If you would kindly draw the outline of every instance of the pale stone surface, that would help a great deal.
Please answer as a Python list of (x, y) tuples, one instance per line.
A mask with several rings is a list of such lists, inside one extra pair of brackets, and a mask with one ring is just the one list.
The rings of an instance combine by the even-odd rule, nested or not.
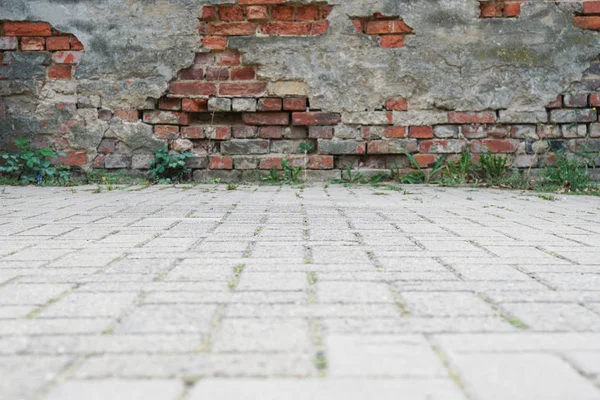
[(153, 398), (181, 400), (232, 398), (345, 400), (371, 397), (421, 399), (599, 399), (597, 358), (600, 351), (600, 218), (598, 197), (556, 195), (557, 201), (547, 201), (526, 192), (411, 186), (399, 192), (366, 186), (291, 187), (239, 186), (236, 191), (217, 185), (128, 188), (93, 194), (93, 187), (60, 188), (8, 187), (0, 191), (0, 374), (0, 398), (24, 400), (118, 398)]

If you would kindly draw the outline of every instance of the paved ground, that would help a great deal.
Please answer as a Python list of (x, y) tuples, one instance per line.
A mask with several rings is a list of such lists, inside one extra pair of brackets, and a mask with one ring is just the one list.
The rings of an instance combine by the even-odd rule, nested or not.
[(300, 400), (411, 399), (577, 399), (600, 399), (600, 198), (559, 196), (556, 202), (511, 191), (405, 187), (410, 193), (369, 188), (315, 187), (310, 188), (244, 187), (231, 191), (215, 186), (161, 187), (93, 193), (93, 188), (0, 188), (0, 400), (27, 399), (215, 400), (220, 399)]

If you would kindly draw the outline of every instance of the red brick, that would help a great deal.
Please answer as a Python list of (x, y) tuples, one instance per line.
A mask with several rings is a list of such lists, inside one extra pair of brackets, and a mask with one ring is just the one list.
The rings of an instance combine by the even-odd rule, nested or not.
[(177, 139), (179, 136), (179, 128), (178, 126), (168, 125), (157, 125), (155, 126), (154, 127), (154, 131), (155, 135), (161, 138), (166, 139)]
[(583, 5), (584, 9), (583, 7), (584, 14), (600, 14), (600, 1), (584, 1)]
[(192, 112), (201, 112), (208, 111), (207, 100), (205, 99), (183, 99), (182, 102), (182, 109), (183, 111)]
[(50, 24), (43, 22), (32, 22), (20, 21), (16, 22), (6, 21), (4, 23), (4, 35), (9, 36), (52, 36), (52, 30)]
[(400, 126), (394, 126), (390, 127), (385, 128), (385, 137), (390, 138), (403, 138), (407, 136), (407, 131), (406, 127)]
[(45, 48), (45, 38), (43, 37), (23, 37), (25, 38), (21, 38), (21, 50), (26, 51), (43, 51)]
[(261, 24), (260, 29), (261, 33), (271, 35), (306, 35), (310, 34), (311, 30), (311, 22), (271, 22), (269, 23)]
[(400, 35), (386, 35), (380, 37), (380, 43), (381, 47), (386, 48), (401, 48), (405, 46), (404, 36)]
[(214, 53), (196, 53), (195, 56), (194, 61), (194, 65), (213, 65), (215, 62), (215, 58)]
[(51, 51), (62, 50), (69, 50), (70, 48), (70, 37), (68, 36), (56, 36), (54, 37), (50, 37), (46, 38), (46, 49)]
[(365, 32), (371, 35), (385, 34), (402, 33), (409, 33), (413, 30), (401, 20), (377, 20), (375, 21), (369, 21), (366, 23)]
[(477, 153), (482, 153), (488, 151), (494, 153), (510, 153), (515, 152), (518, 148), (520, 141), (512, 139), (505, 140), (497, 139), (486, 139), (482, 140), (476, 140), (471, 142), (471, 148), (472, 152)]
[(71, 36), (71, 50), (77, 51), (81, 51), (84, 50), (84, 46), (83, 45), (75, 36)]
[(231, 80), (253, 80), (255, 77), (255, 68), (253, 67), (237, 67), (239, 68), (234, 68), (231, 70), (230, 77)]
[(295, 12), (294, 7), (288, 6), (278, 6), (276, 7), (272, 7), (271, 10), (271, 18), (274, 20), (288, 20), (290, 21), (295, 19)]
[(226, 37), (218, 36), (204, 36), (202, 39), (202, 45), (206, 48), (213, 50), (225, 50), (227, 47), (227, 39)]
[(501, 17), (503, 16), (502, 9), (502, 4), (484, 3), (483, 2), (480, 6), (480, 18), (496, 18)]
[(212, 83), (200, 82), (171, 82), (170, 93), (173, 94), (178, 95), (193, 96), (213, 96), (217, 94), (216, 85)]
[[(435, 163), (437, 161), (437, 157), (433, 155), (427, 154), (417, 154), (413, 156), (421, 168), (426, 168), (431, 165)], [(416, 168), (414, 165), (411, 167)]]
[(283, 101), (283, 109), (287, 111), (305, 111), (307, 107), (307, 99), (303, 97), (291, 97), (289, 98), (284, 98)]
[(232, 129), (232, 135), (234, 138), (241, 139), (247, 139), (256, 138), (258, 135), (258, 128), (255, 126), (239, 125), (237, 126), (233, 126)]
[(550, 103), (545, 107), (549, 108), (561, 108), (562, 106), (563, 97), (562, 95), (558, 95), (557, 98)]
[(354, 26), (357, 33), (363, 33), (364, 31), (364, 27), (363, 20), (359, 19), (352, 19), (352, 22)]
[(202, 10), (201, 19), (204, 20), (210, 21), (218, 19), (217, 18), (217, 11), (215, 7), (209, 6), (204, 6)]
[(428, 139), (433, 138), (433, 127), (431, 126), (411, 126), (409, 129), (409, 137), (413, 138), (424, 139)]
[(496, 116), (494, 112), (448, 112), (449, 123), (454, 123), (465, 124), (470, 123), (494, 123), (496, 119)]
[(280, 98), (261, 98), (258, 100), (257, 107), (258, 111), (281, 111), (282, 109), (282, 99)]
[(317, 170), (334, 169), (334, 156), (317, 155), (313, 155), (309, 157), (308, 168)]
[(66, 152), (66, 156), (59, 156), (56, 160), (56, 165), (79, 166), (83, 165), (87, 163), (87, 156), (86, 152)]
[(54, 53), (53, 53), (52, 57), (54, 62), (58, 64), (79, 64), (82, 60), (84, 53), (80, 51), (59, 51)]
[(203, 80), (204, 78), (204, 70), (201, 68), (186, 68), (188, 69), (184, 69), (179, 72), (179, 79), (182, 80)]
[(229, 170), (233, 169), (233, 158), (228, 156), (210, 156), (209, 163), (209, 168), (212, 169)]
[(255, 23), (247, 22), (210, 22), (207, 27), (207, 31), (209, 35), (220, 36), (246, 36), (255, 34), (257, 25)]
[(189, 126), (187, 127), (183, 127), (181, 130), (181, 136), (182, 138), (191, 139), (204, 139), (205, 137), (204, 131), (202, 127), (198, 126)]
[(590, 94), (590, 105), (596, 107), (600, 106), (600, 93)]
[(286, 157), (276, 156), (266, 156), (262, 158), (261, 159), (259, 165), (259, 169), (265, 170), (269, 170), (274, 168), (280, 170), (282, 169), (282, 160)]
[(48, 67), (48, 78), (51, 79), (71, 79), (72, 77), (72, 67), (69, 65), (55, 65)]
[(177, 111), (181, 110), (181, 99), (176, 98), (172, 98), (164, 97), (160, 99), (159, 100), (159, 109), (173, 111)]
[(205, 77), (207, 81), (224, 80), (229, 80), (229, 69), (224, 67), (207, 67)]
[(292, 124), (295, 125), (307, 126), (314, 125), (335, 125), (341, 122), (341, 118), (340, 114), (336, 113), (312, 112), (296, 112), (292, 114)]
[(227, 126), (217, 126), (215, 127), (209, 127), (209, 131), (207, 133), (207, 137), (211, 139), (218, 140), (227, 140), (231, 139), (231, 127)]
[(327, 33), (327, 32), (329, 28), (329, 22), (327, 21), (317, 21), (312, 23), (311, 28), (310, 34), (313, 35), (321, 35)]
[(266, 90), (267, 86), (266, 82), (243, 82), (238, 83), (221, 83), (219, 86), (219, 95), (224, 96), (255, 96), (263, 94)]
[(313, 21), (319, 19), (319, 6), (315, 5), (308, 5), (302, 6), (297, 7), (296, 14), (296, 20)]
[(100, 143), (97, 149), (98, 152), (104, 154), (109, 154), (114, 152), (116, 147), (116, 140), (112, 139), (103, 139)]
[(224, 66), (235, 66), (241, 64), (241, 55), (239, 52), (231, 51), (225, 51), (227, 52), (218, 53), (216, 57), (216, 64)]
[(246, 16), (249, 21), (263, 20), (267, 20), (269, 18), (268, 13), (267, 7), (263, 6), (248, 6), (250, 7), (246, 7)]
[(405, 98), (399, 97), (394, 97), (396, 98), (391, 98), (386, 102), (385, 107), (387, 110), (394, 111), (406, 111), (408, 108), (407, 101)]
[(242, 7), (236, 6), (227, 6), (223, 5), (218, 7), (218, 12), (220, 20), (225, 21), (240, 21), (244, 20), (244, 15)]
[(593, 30), (600, 30), (600, 16), (581, 16), (577, 17), (574, 17), (574, 22), (582, 28), (584, 29)]
[(504, 16), (507, 17), (516, 17), (520, 15), (521, 5), (520, 3), (508, 3), (504, 5)]
[(284, 128), (280, 126), (263, 126), (259, 128), (259, 136), (260, 138), (269, 139), (281, 139), (283, 136)]
[(309, 129), (308, 137), (310, 138), (321, 139), (331, 139), (333, 136), (333, 127), (329, 126), (310, 126)]
[(252, 125), (289, 125), (289, 113), (243, 113), (243, 120), (245, 124)]

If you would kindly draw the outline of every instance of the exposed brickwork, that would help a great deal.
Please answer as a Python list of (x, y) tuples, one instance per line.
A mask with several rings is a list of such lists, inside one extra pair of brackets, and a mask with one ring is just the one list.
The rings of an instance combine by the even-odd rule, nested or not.
[(376, 39), (380, 46), (386, 48), (399, 48), (404, 47), (406, 36), (413, 33), (413, 29), (406, 24), (399, 16), (385, 16), (379, 13), (377, 13), (370, 17), (358, 17), (351, 19), (357, 32), (368, 35)]

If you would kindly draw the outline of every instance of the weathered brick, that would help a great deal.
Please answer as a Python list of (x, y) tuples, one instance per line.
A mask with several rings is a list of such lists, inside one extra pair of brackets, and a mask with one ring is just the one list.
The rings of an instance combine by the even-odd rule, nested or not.
[(502, 4), (490, 3), (481, 3), (480, 6), (480, 17), (483, 18), (498, 18), (503, 16), (502, 8)]
[(204, 73), (204, 69), (197, 66), (192, 66), (194, 67), (184, 69), (180, 71), (179, 70), (178, 78), (181, 80), (203, 80), (205, 75)]
[(259, 165), (259, 169), (264, 170), (270, 170), (274, 168), (274, 169), (281, 170), (283, 169), (282, 164), (282, 160), (286, 157), (278, 156), (266, 156), (262, 158), (261, 159)]
[(266, 6), (250, 6), (245, 9), (246, 14), (246, 18), (250, 21), (266, 20), (269, 18), (268, 14), (268, 10)]
[(387, 112), (377, 111), (373, 111), (369, 112), (348, 112), (342, 114), (342, 121), (344, 124), (355, 125), (390, 125), (392, 122), (391, 118), (391, 114)]
[(367, 152), (369, 154), (396, 154), (413, 153), (417, 151), (417, 140), (413, 139), (391, 139), (387, 140), (372, 141), (368, 143)]
[(72, 151), (68, 152), (67, 151), (65, 156), (59, 156), (56, 160), (56, 164), (60, 165), (75, 166), (79, 166), (83, 165), (87, 163), (87, 156), (86, 152), (79, 152)]
[(71, 79), (72, 77), (72, 66), (68, 65), (55, 65), (48, 67), (47, 73), (49, 79)]
[(291, 6), (276, 6), (271, 8), (271, 18), (275, 20), (286, 20), (291, 21), (295, 19), (295, 8)]
[(189, 152), (193, 150), (193, 144), (190, 140), (181, 138), (179, 138), (170, 143), (170, 149), (180, 153), (186, 152)]
[(558, 95), (556, 99), (549, 103), (546, 107), (551, 109), (556, 108), (561, 108), (563, 104), (562, 100), (563, 98), (563, 96), (562, 95)]
[(448, 113), (441, 111), (413, 110), (409, 111), (392, 111), (394, 125), (403, 126), (430, 126), (448, 123)]
[(287, 111), (305, 111), (307, 107), (307, 99), (303, 97), (289, 97), (283, 99), (283, 109)]
[(52, 30), (50, 24), (43, 22), (10, 21), (4, 21), (4, 35), (9, 36), (51, 36)]
[(154, 155), (150, 154), (134, 154), (131, 158), (131, 165), (132, 169), (148, 169), (152, 163), (154, 159)]
[(333, 155), (344, 154), (366, 154), (367, 144), (366, 142), (360, 142), (348, 140), (328, 140), (318, 139), (318, 154), (329, 154)]
[(282, 109), (282, 99), (280, 98), (259, 98), (258, 101), (257, 107), (258, 111), (281, 111)]
[(524, 140), (535, 140), (539, 139), (537, 131), (537, 125), (516, 125), (513, 129), (513, 137)]
[(80, 51), (59, 51), (53, 53), (52, 56), (53, 61), (58, 64), (68, 64), (73, 65), (81, 63), (84, 53)]
[(260, 127), (259, 128), (259, 136), (260, 138), (269, 139), (281, 139), (283, 136), (284, 128), (280, 126), (262, 126)]
[(221, 144), (221, 150), (222, 154), (237, 155), (266, 154), (269, 153), (269, 141), (262, 139), (231, 139), (233, 140), (226, 141)]
[[(415, 153), (414, 158), (418, 164), (421, 168), (426, 168), (433, 164), (437, 161), (437, 157), (435, 155), (429, 154), (416, 154)], [(412, 165), (410, 165), (414, 168), (416, 168), (416, 166)]]
[(253, 67), (237, 67), (239, 68), (234, 68), (231, 70), (230, 77), (231, 80), (253, 80), (255, 77), (255, 68)]
[(367, 21), (365, 29), (365, 33), (372, 35), (390, 34), (397, 33), (409, 33), (413, 30), (401, 20), (375, 20), (373, 21)]
[(334, 137), (338, 138), (339, 139), (358, 139), (360, 136), (360, 132), (358, 127), (355, 127), (343, 125), (339, 125), (334, 128)]
[(217, 94), (217, 89), (215, 83), (201, 82), (171, 82), (169, 94), (170, 93), (174, 95), (191, 96), (213, 96)]
[(333, 127), (329, 126), (310, 126), (308, 132), (308, 138), (323, 139), (331, 139), (333, 136)]
[(250, 22), (209, 22), (207, 26), (207, 31), (209, 35), (218, 36), (247, 36), (252, 35), (256, 32), (257, 24)]
[(326, 34), (329, 28), (329, 22), (327, 21), (316, 21), (311, 24), (311, 28), (310, 33), (312, 35), (321, 35)]
[(548, 122), (548, 114), (544, 111), (533, 111), (529, 112), (525, 111), (505, 111), (500, 111), (498, 122), (503, 123), (517, 123), (524, 124), (531, 123), (535, 124)]
[(183, 127), (181, 130), (181, 136), (182, 138), (191, 139), (201, 139), (205, 138), (205, 133), (203, 127), (199, 126), (189, 126), (187, 127)]
[(437, 138), (457, 138), (458, 136), (459, 131), (459, 127), (454, 125), (439, 125), (434, 127), (434, 136)]
[(256, 99), (252, 98), (232, 98), (232, 111), (237, 112), (255, 112), (257, 109), (257, 103)]
[(584, 14), (600, 14), (600, 1), (589, 0), (585, 0), (583, 4), (583, 10)]
[(205, 136), (208, 138), (214, 140), (229, 140), (231, 137), (231, 127), (227, 126), (207, 126), (204, 128)]
[(211, 50), (225, 50), (227, 47), (227, 38), (222, 36), (203, 36), (202, 39), (202, 43), (203, 47), (204, 47)]
[(249, 125), (289, 125), (289, 113), (283, 113), (279, 112), (269, 113), (264, 112), (262, 113), (244, 113), (242, 117), (244, 122)]
[(406, 43), (405, 42), (404, 36), (400, 35), (384, 35), (386, 36), (381, 36), (379, 40), (380, 46), (384, 48), (400, 48), (404, 47)]
[(205, 78), (208, 81), (210, 81), (229, 80), (230, 75), (230, 71), (229, 68), (223, 67), (216, 67), (212, 66), (214, 67), (206, 67)]
[(241, 64), (241, 54), (237, 51), (227, 51), (221, 52), (216, 54), (215, 61), (217, 65), (226, 66), (236, 66)]
[(390, 111), (406, 111), (408, 108), (407, 100), (405, 98), (399, 97), (395, 97), (388, 100), (387, 100), (385, 104), (385, 108)]
[(239, 139), (243, 139), (256, 138), (258, 135), (258, 128), (255, 126), (250, 126), (243, 125), (239, 126), (233, 126), (232, 129), (232, 133), (234, 138)]
[(341, 118), (340, 114), (336, 113), (310, 112), (294, 112), (292, 115), (292, 125), (303, 125), (307, 126), (314, 125), (335, 125), (341, 122)]
[(407, 135), (407, 128), (402, 126), (393, 126), (389, 127), (386, 127), (384, 136), (387, 138), (405, 138)]
[(334, 156), (314, 155), (309, 156), (308, 167), (310, 169), (321, 170), (334, 169)]
[(394, 127), (372, 126), (370, 127), (364, 126), (360, 128), (361, 133), (361, 137), (366, 140), (371, 140), (385, 138), (389, 128), (396, 128)]
[(181, 99), (177, 98), (174, 98), (164, 97), (160, 99), (159, 100), (159, 109), (171, 111), (177, 111), (181, 110)]
[(208, 99), (208, 111), (217, 112), (227, 112), (231, 111), (231, 106), (232, 102), (231, 99), (227, 98), (212, 97)]
[(234, 168), (238, 170), (253, 170), (258, 168), (259, 163), (259, 159), (256, 157), (241, 156), (238, 156), (234, 157)]
[(565, 107), (576, 108), (583, 108), (587, 107), (588, 101), (588, 95), (585, 93), (580, 93), (578, 94), (568, 94), (564, 95), (564, 103)]
[(460, 153), (466, 150), (468, 145), (468, 142), (464, 140), (435, 140), (428, 140), (422, 141), (419, 145), (419, 152), (424, 153), (443, 154)]
[(205, 6), (202, 8), (201, 15), (201, 19), (204, 20), (214, 20), (218, 19), (217, 12), (217, 8), (212, 6)]
[(506, 17), (510, 18), (512, 17), (516, 17), (520, 15), (521, 8), (521, 4), (517, 2), (508, 2), (504, 4), (504, 8), (503, 13), (505, 18)]
[(565, 138), (578, 138), (587, 136), (587, 126), (584, 124), (570, 124), (561, 126), (562, 136)]
[(244, 20), (244, 13), (242, 7), (237, 6), (220, 5), (222, 6), (218, 6), (218, 13), (220, 20), (225, 21), (240, 21)]
[(18, 45), (18, 42), (16, 37), (10, 37), (6, 36), (8, 37), (0, 37), (0, 50), (16, 50)]
[(476, 124), (493, 123), (496, 121), (496, 116), (494, 112), (448, 112), (448, 122), (453, 123), (463, 124), (472, 123)]
[(62, 50), (70, 50), (70, 36), (54, 36), (52, 37), (46, 37), (46, 49), (51, 51)]
[(123, 154), (113, 154), (105, 156), (104, 161), (104, 168), (109, 169), (120, 169), (129, 168), (130, 163), (131, 159), (130, 156)]
[(550, 111), (550, 121), (557, 123), (575, 123), (596, 122), (598, 118), (596, 109), (556, 109)]
[(116, 110), (115, 113), (115, 118), (117, 118), (124, 121), (131, 122), (137, 122), (139, 119), (139, 112), (136, 110)]
[(173, 125), (189, 125), (189, 114), (182, 112), (160, 111), (145, 111), (143, 115), (143, 122), (150, 124)]
[(575, 24), (579, 25), (581, 28), (591, 30), (600, 30), (600, 16), (576, 16), (573, 20)]
[(287, 139), (303, 139), (307, 138), (307, 129), (306, 127), (298, 126), (294, 126), (290, 127), (285, 127), (283, 134), (283, 137)]
[(158, 125), (154, 126), (154, 133), (157, 137), (165, 139), (177, 139), (179, 136), (179, 128), (178, 126), (168, 125)]
[(411, 126), (409, 129), (409, 138), (426, 139), (433, 138), (434, 134), (432, 126)]
[(220, 156), (214, 155), (216, 156), (210, 156), (209, 165), (209, 169), (220, 169), (229, 170), (233, 169), (233, 158), (228, 156)]
[(309, 35), (311, 31), (311, 22), (268, 22), (260, 25), (260, 29), (261, 33), (269, 35), (278, 35), (282, 36), (293, 35)]
[(181, 109), (184, 111), (189, 112), (199, 112), (208, 111), (208, 103), (207, 99), (182, 99), (182, 105)]
[(266, 90), (267, 86), (267, 82), (241, 82), (237, 83), (223, 83), (219, 84), (219, 95), (226, 96), (246, 96), (250, 95), (259, 96), (264, 94)]
[(45, 38), (43, 37), (25, 37), (20, 39), (21, 43), (21, 50), (26, 51), (43, 51), (45, 48)]
[(475, 153), (483, 153), (487, 152), (496, 153), (510, 153), (514, 152), (518, 149), (520, 142), (519, 140), (509, 139), (505, 140), (489, 139), (482, 140), (476, 140), (471, 142), (471, 151)]
[(487, 131), (485, 125), (465, 125), (460, 127), (461, 135), (468, 139), (472, 139), (485, 138), (487, 135)]

